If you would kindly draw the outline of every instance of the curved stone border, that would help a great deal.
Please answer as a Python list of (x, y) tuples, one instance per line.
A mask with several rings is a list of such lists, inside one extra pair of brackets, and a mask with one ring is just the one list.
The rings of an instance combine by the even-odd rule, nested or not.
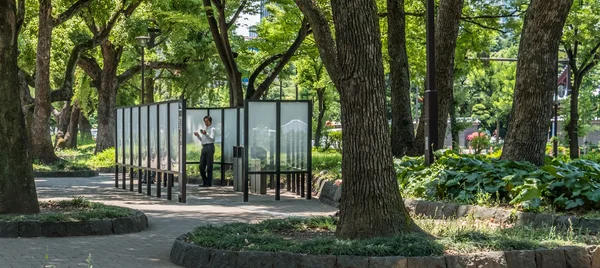
[[(487, 220), (492, 220), (499, 223), (513, 223), (525, 225), (568, 227), (580, 228), (588, 230), (592, 233), (600, 233), (600, 219), (588, 219), (583, 217), (569, 216), (559, 216), (551, 214), (535, 213), (515, 211), (499, 208), (491, 208), (469, 205), (461, 205), (454, 203), (435, 202), (422, 200), (416, 200), (404, 198), (405, 205), (409, 211), (414, 216), (427, 216), (435, 219), (456, 218), (465, 217), (471, 215), (476, 219)], [(324, 203), (338, 208), (341, 197), (341, 187), (334, 184), (333, 182), (316, 177), (315, 182), (315, 186), (317, 187), (319, 200)]]
[(55, 171), (45, 172), (35, 171), (34, 173), (34, 177), (38, 178), (51, 177), (92, 177), (99, 176), (99, 172), (98, 171), (90, 170), (83, 170), (81, 171)]
[(82, 222), (41, 222), (36, 220), (32, 220), (15, 222), (0, 221), (0, 237), (51, 237), (74, 236), (104, 235), (134, 233), (142, 231), (148, 227), (148, 220), (146, 215), (142, 212), (134, 209), (132, 215), (128, 217), (117, 218), (113, 219), (101, 219)]
[(449, 255), (429, 257), (403, 257), (399, 256), (383, 257), (348, 256), (318, 255), (309, 255), (292, 253), (278, 252), (238, 251), (219, 250), (200, 247), (192, 243), (186, 242), (187, 233), (178, 237), (173, 244), (169, 259), (175, 264), (184, 267), (284, 267), (310, 268), (314, 267), (359, 268), (382, 268), (386, 267), (405, 268), (533, 268), (541, 267), (546, 268), (595, 268), (600, 267), (600, 247), (594, 246), (584, 247), (564, 247), (550, 250), (546, 249), (533, 250), (489, 252), (460, 255)]

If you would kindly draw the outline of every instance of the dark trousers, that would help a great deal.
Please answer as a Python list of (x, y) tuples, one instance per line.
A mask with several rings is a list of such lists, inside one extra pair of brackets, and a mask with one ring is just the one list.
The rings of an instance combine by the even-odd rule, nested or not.
[(202, 148), (200, 160), (200, 171), (204, 186), (211, 186), (213, 178), (213, 169), (214, 157), (215, 149), (214, 144), (205, 144)]

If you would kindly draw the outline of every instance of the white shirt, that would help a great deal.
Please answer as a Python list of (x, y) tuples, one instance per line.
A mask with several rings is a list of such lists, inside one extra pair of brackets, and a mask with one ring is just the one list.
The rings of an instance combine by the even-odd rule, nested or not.
[(200, 140), (202, 145), (210, 144), (214, 144), (215, 138), (215, 134), (216, 130), (212, 125), (207, 127), (206, 128), (206, 134), (204, 134), (200, 131), (198, 131), (199, 135), (198, 137)]

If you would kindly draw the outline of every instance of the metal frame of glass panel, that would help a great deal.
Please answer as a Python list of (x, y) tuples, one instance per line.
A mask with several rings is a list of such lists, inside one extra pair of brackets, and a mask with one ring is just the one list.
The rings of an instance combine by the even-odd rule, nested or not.
[[(246, 100), (244, 105), (245, 109), (244, 114), (244, 151), (243, 166), (244, 170), (243, 179), (243, 186), (244, 190), (243, 197), (243, 202), (248, 202), (249, 189), (248, 184), (250, 175), (273, 175), (276, 177), (275, 182), (275, 200), (280, 200), (281, 182), (281, 174), (288, 175), (288, 186), (295, 184), (296, 193), (307, 199), (311, 199), (312, 195), (312, 120), (313, 105), (312, 101), (300, 100)], [(273, 103), (276, 105), (275, 120), (275, 166), (274, 170), (258, 171), (250, 171), (249, 157), (251, 149), (250, 144), (249, 117), (252, 113), (252, 103)], [(293, 155), (294, 161), (297, 165), (293, 165), (285, 170), (281, 168), (281, 140), (282, 126), (281, 127), (282, 104), (286, 103), (299, 103), (307, 105), (306, 126), (306, 143), (302, 144), (304, 139), (299, 136), (292, 136), (289, 140), (291, 143), (290, 148), (293, 152), (286, 154), (286, 162), (288, 155)], [(296, 161), (297, 157), (301, 158)], [(290, 176), (293, 180), (289, 180)]]
[[(167, 199), (172, 200), (172, 188), (174, 184), (174, 177), (178, 175), (179, 183), (179, 202), (186, 203), (186, 165), (180, 165), (186, 162), (185, 145), (184, 139), (186, 127), (182, 120), (186, 115), (186, 106), (185, 100), (181, 100), (161, 102), (136, 106), (121, 107), (115, 108), (115, 115), (117, 122), (115, 133), (117, 144), (115, 148), (115, 187), (119, 188), (119, 173), (122, 173), (122, 188), (126, 190), (126, 171), (129, 170), (130, 184), (130, 191), (134, 191), (134, 172), (138, 173), (138, 192), (142, 194), (142, 180), (145, 179), (147, 186), (147, 195), (152, 195), (152, 183), (155, 176), (156, 182), (156, 196), (161, 197), (161, 186), (167, 187)], [(171, 115), (177, 110), (178, 115)], [(133, 153), (134, 149), (138, 149), (137, 153)], [(139, 129), (133, 130), (134, 125)], [(133, 134), (139, 135), (134, 139)], [(151, 149), (156, 152), (153, 156)], [(174, 139), (173, 135), (180, 136)], [(167, 162), (161, 164), (161, 160)], [(147, 160), (142, 158), (146, 155)], [(146, 128), (144, 132), (142, 126)], [(137, 119), (132, 118), (136, 115)]]

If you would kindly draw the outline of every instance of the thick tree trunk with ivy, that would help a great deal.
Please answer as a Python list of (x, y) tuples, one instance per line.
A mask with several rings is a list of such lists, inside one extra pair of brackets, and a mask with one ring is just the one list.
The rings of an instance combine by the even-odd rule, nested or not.
[(325, 101), (325, 92), (326, 88), (318, 88), (317, 90), (316, 88), (317, 96), (318, 114), (315, 135), (315, 147), (319, 148), (321, 145), (323, 132), (323, 128), (324, 122), (323, 123), (325, 113), (327, 108)]
[(21, 109), (20, 90), (17, 61), (18, 53), (18, 47), (17, 42), (19, 29), (24, 17), (25, 1), (21, 0), (18, 4), (19, 8), (17, 12), (17, 2), (13, 0), (0, 0), (0, 74), (2, 74), (2, 82), (0, 82), (0, 131), (0, 147), (2, 151), (0, 155), (0, 214), (11, 213), (39, 213), (39, 207), (33, 173), (31, 156), (29, 152), (28, 136), (26, 132), (23, 114)]
[(405, 19), (404, 0), (387, 0), (387, 5), (388, 13), (387, 17), (388, 21), (388, 50), (390, 58), (391, 101), (392, 117), (392, 129), (391, 134), (392, 152), (395, 157), (401, 157), (405, 155), (408, 149), (414, 147), (414, 128), (412, 120), (412, 114), (410, 96), (410, 82), (408, 60), (406, 48)]
[(527, 161), (537, 165), (542, 165), (544, 161), (547, 133), (550, 122), (552, 106), (552, 98), (557, 85), (558, 50), (563, 28), (573, 0), (557, 0), (553, 1), (537, 0), (532, 0), (526, 15), (518, 53), (517, 74), (513, 100), (513, 104), (509, 126), (501, 158), (506, 160)]
[[(457, 41), (461, 15), (463, 4), (463, 0), (440, 0), (436, 22), (435, 37), (435, 46), (436, 58), (435, 62), (436, 78), (436, 88), (438, 91), (438, 143), (440, 148), (442, 148), (445, 140), (449, 115), (453, 101), (454, 66), (455, 52)], [(424, 129), (424, 117), (425, 113), (421, 113), (417, 133), (415, 140), (415, 148), (411, 155), (423, 155), (425, 146)]]
[(383, 236), (394, 234), (415, 232), (420, 230), (413, 222), (404, 206), (400, 195), (393, 165), (390, 137), (385, 112), (385, 90), (383, 72), (382, 49), (376, 3), (369, 0), (332, 0), (332, 6), (336, 37), (335, 42), (323, 11), (311, 0), (296, 0), (297, 4), (310, 23), (322, 59), (329, 74), (339, 91), (344, 125), (343, 137), (344, 151), (342, 162), (342, 175), (344, 179), (342, 190), (342, 202), (340, 206), (340, 221), (335, 235), (342, 238), (363, 238)]

